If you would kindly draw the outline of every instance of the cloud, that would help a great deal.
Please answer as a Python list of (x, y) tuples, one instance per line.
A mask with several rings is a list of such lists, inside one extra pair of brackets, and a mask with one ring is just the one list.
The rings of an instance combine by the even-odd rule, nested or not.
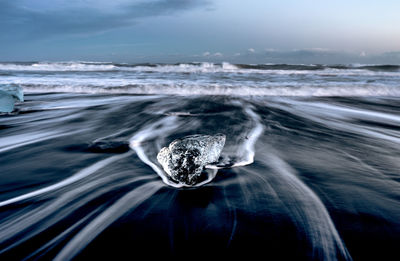
[(205, 52), (201, 55), (204, 57), (222, 57), (223, 55), (222, 53), (218, 52), (212, 53), (208, 51)]
[(251, 48), (250, 47), (247, 51), (249, 52), (247, 53), (255, 53), (255, 49)]
[(12, 38), (12, 36), (23, 36), (36, 37), (64, 34), (90, 34), (102, 32), (121, 27), (133, 25), (141, 19), (148, 17), (176, 15), (175, 14), (196, 8), (209, 6), (209, 0), (158, 0), (136, 1), (119, 1), (110, 8), (101, 8), (102, 1), (97, 4), (92, 1), (74, 1), (60, 0), (56, 2), (61, 8), (45, 0), (28, 2), (21, 0), (16, 0), (12, 1), (0, 1), (0, 28), (2, 32), (0, 38)]

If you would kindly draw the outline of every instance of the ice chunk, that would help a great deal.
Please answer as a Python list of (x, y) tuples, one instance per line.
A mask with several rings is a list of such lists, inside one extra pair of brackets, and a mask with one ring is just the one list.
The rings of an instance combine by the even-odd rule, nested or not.
[(12, 112), (14, 109), (14, 102), (15, 102), (13, 97), (9, 94), (1, 90), (0, 91), (0, 112)]
[(221, 152), (224, 146), (226, 137), (222, 134), (218, 134), (213, 136), (207, 135), (195, 135), (187, 136), (183, 138), (175, 140), (167, 147), (162, 148), (160, 152), (158, 153), (157, 158), (159, 162), (163, 167), (164, 171), (175, 181), (187, 185), (194, 185), (199, 182), (201, 174), (205, 165), (218, 161)]
[(12, 112), (14, 109), (14, 105), (15, 101), (24, 101), (23, 92), (22, 88), (18, 85), (13, 84), (10, 84), (6, 85), (0, 85), (0, 112)]

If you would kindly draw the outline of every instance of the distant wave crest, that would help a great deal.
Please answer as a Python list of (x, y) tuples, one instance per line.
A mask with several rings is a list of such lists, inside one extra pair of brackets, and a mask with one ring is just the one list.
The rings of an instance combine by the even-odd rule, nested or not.
[(255, 86), (232, 86), (208, 85), (204, 86), (198, 85), (190, 85), (174, 84), (170, 85), (164, 84), (155, 85), (150, 83), (148, 84), (143, 84), (107, 87), (91, 86), (57, 85), (30, 85), (24, 86), (24, 91), (32, 93), (79, 93), (102, 94), (131, 94), (150, 95), (154, 94), (167, 95), (214, 95), (237, 96), (314, 96), (319, 97), (338, 96), (342, 97), (389, 96), (400, 96), (400, 89), (393, 87), (378, 87), (354, 86), (351, 88), (344, 86), (321, 87), (317, 86), (303, 86), (296, 88), (281, 86), (283, 87), (263, 88)]
[(146, 71), (150, 70), (157, 71), (162, 71), (166, 72), (170, 71), (181, 72), (197, 72), (195, 71), (206, 72), (228, 71), (237, 70), (276, 70), (305, 71), (330, 70), (334, 69), (341, 70), (363, 70), (389, 72), (400, 72), (400, 65), (361, 65), (357, 64), (343, 65), (333, 65), (313, 64), (309, 65), (305, 64), (233, 64), (225, 62), (221, 63), (211, 63), (207, 62), (191, 63), (162, 64), (154, 63), (144, 63), (130, 64), (124, 63), (98, 62), (72, 61), (70, 62), (6, 62), (0, 63), (0, 71), (87, 71), (138, 71), (142, 70)]

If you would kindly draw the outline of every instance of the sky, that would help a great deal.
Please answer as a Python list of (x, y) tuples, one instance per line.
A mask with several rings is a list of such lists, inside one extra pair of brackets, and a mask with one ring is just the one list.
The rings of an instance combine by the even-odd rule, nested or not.
[(300, 63), (383, 63), (400, 64), (400, 1), (396, 0), (247, 0), (73, 0), (0, 0), (0, 61), (60, 61), (73, 60), (131, 62), (167, 62), (224, 61), (240, 63), (260, 63), (277, 62)]

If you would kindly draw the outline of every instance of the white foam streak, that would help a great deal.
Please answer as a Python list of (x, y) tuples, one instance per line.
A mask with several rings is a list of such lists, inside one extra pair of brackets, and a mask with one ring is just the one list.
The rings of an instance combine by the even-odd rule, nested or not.
[(259, 137), (263, 132), (263, 126), (260, 121), (260, 117), (249, 107), (245, 107), (245, 111), (252, 119), (255, 125), (255, 126), (252, 130), (248, 135), (247, 137), (247, 141), (245, 142), (243, 147), (244, 149), (243, 151), (245, 155), (245, 158), (240, 162), (235, 163), (232, 167), (236, 167), (248, 165), (254, 162), (255, 150), (254, 146)]
[(337, 114), (339, 118), (341, 116), (339, 115), (344, 115), (348, 117), (359, 118), (361, 118), (369, 120), (378, 120), (384, 122), (390, 121), (396, 124), (400, 125), (400, 118), (399, 116), (387, 113), (378, 112), (369, 110), (352, 108), (349, 107), (337, 106), (325, 103), (317, 102), (313, 103), (308, 103), (308, 106), (313, 107), (315, 107), (319, 112), (321, 109), (325, 110), (329, 110), (337, 112), (340, 112)]
[(169, 185), (174, 185), (167, 177), (163, 170), (159, 166), (152, 162), (146, 154), (141, 144), (143, 142), (146, 140), (150, 140), (158, 137), (162, 135), (167, 135), (173, 132), (177, 127), (177, 117), (173, 116), (169, 116), (147, 126), (143, 129), (136, 133), (130, 140), (130, 147), (135, 151), (137, 155), (143, 162), (154, 170), (158, 176), (162, 178), (163, 182)]
[(279, 157), (269, 152), (268, 157), (268, 161), (276, 172), (280, 174), (284, 181), (286, 187), (289, 187), (294, 197), (298, 200), (300, 199), (304, 201), (300, 206), (292, 207), (289, 206), (293, 215), (295, 215), (294, 219), (303, 222), (298, 226), (303, 226), (308, 234), (307, 236), (312, 241), (314, 259), (322, 260), (337, 260), (336, 251), (336, 246), (342, 255), (347, 260), (352, 260), (352, 259), (340, 237), (330, 216), (324, 205), (317, 195), (300, 180), (296, 177), (295, 172), (286, 162)]
[(132, 152), (128, 152), (123, 154), (110, 157), (100, 161), (90, 166), (83, 169), (72, 176), (62, 181), (46, 187), (26, 194), (19, 196), (0, 202), (0, 207), (8, 205), (35, 197), (61, 188), (78, 181), (92, 174), (102, 168), (116, 161), (126, 157), (133, 154)]
[[(235, 144), (234, 147), (225, 148), (225, 153), (229, 150), (229, 154), (234, 153), (231, 155), (225, 155), (228, 158), (235, 158), (235, 163), (230, 166), (231, 162), (226, 163), (222, 162), (216, 165), (214, 164), (207, 165), (206, 168), (215, 170), (222, 169), (228, 167), (230, 168), (235, 167), (240, 167), (248, 165), (254, 163), (255, 151), (255, 145), (257, 141), (264, 131), (264, 127), (258, 114), (254, 112), (251, 105), (245, 105), (238, 101), (236, 101), (240, 106), (244, 108), (244, 112), (248, 115), (252, 122), (253, 127), (247, 135), (246, 133), (245, 141), (239, 145)], [(222, 153), (224, 154), (224, 149)]]
[[(400, 119), (397, 115), (354, 108), (343, 107), (315, 102), (305, 102), (293, 100), (281, 99), (276, 99), (288, 105), (284, 105), (277, 103), (271, 103), (270, 106), (276, 107), (289, 112), (303, 117), (327, 126), (331, 128), (353, 133), (374, 139), (379, 139), (388, 141), (395, 144), (396, 147), (400, 142), (400, 138), (397, 133), (392, 131), (363, 125), (358, 122), (359, 120), (363, 120), (386, 124), (390, 123), (397, 126), (400, 122)], [(357, 120), (355, 123), (353, 119)]]
[(54, 260), (67, 260), (71, 259), (90, 243), (93, 239), (105, 229), (128, 211), (132, 211), (138, 206), (157, 192), (163, 185), (157, 181), (147, 183), (136, 188), (121, 198), (106, 210), (103, 212), (85, 227), (65, 246), (55, 258)]
[(80, 130), (76, 131), (72, 131), (67, 133), (62, 133), (54, 131), (48, 132), (30, 133), (32, 134), (26, 135), (27, 134), (10, 136), (5, 138), (0, 138), (0, 153), (17, 148), (31, 144), (51, 139), (62, 137), (64, 136), (76, 134), (83, 131), (84, 130)]
[(76, 223), (72, 225), (67, 229), (63, 232), (57, 236), (29, 255), (22, 260), (31, 260), (34, 256), (38, 255), (42, 255), (47, 252), (52, 248), (52, 245), (54, 245), (61, 241), (85, 222), (90, 219), (102, 209), (102, 207), (98, 207)]
[[(19, 215), (6, 219), (0, 223), (0, 237), (5, 241), (21, 233), (25, 233), (23, 237), (12, 241), (12, 244), (0, 250), (0, 254), (7, 251), (49, 228), (72, 213), (70, 212), (78, 209), (94, 199), (118, 187), (153, 178), (150, 176), (144, 176), (134, 177), (125, 181), (114, 183), (112, 181), (116, 178), (112, 176), (106, 176), (104, 177), (98, 177), (83, 185), (76, 184), (71, 184), (66, 192), (61, 194), (57, 197), (53, 197), (48, 194), (46, 198), (49, 203), (45, 203)], [(57, 212), (57, 216), (53, 214)], [(80, 200), (75, 199), (80, 198)]]

